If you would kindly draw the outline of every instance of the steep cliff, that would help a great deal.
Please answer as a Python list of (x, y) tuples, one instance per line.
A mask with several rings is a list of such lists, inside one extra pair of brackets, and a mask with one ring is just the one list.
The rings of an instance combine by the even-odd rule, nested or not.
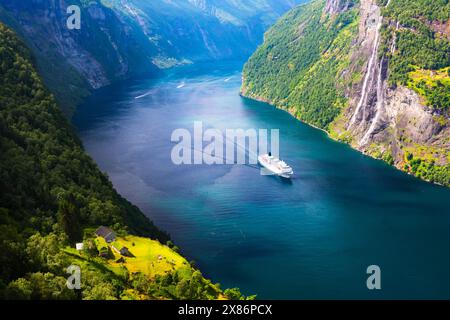
[[(26, 42), (36, 56), (39, 70), (45, 82), (55, 95), (66, 114), (71, 115), (75, 107), (91, 90), (100, 88), (114, 81), (141, 74), (156, 74), (159, 70), (201, 60), (220, 59), (246, 59), (262, 40), (263, 31), (282, 14), (303, 0), (252, 0), (247, 2), (204, 0), (143, 1), (139, 0), (97, 0), (93, 1), (79, 0), (32, 0), (28, 1), (0, 0), (0, 20), (15, 30)], [(67, 9), (71, 4), (81, 7), (81, 30), (69, 30), (66, 25), (66, 21), (69, 16)]]
[[(238, 299), (243, 298), (237, 288), (223, 291), (204, 276), (178, 253), (179, 249), (170, 242), (167, 234), (161, 231), (136, 207), (121, 197), (114, 189), (111, 183), (85, 152), (80, 142), (44, 85), (34, 67), (31, 53), (12, 31), (0, 23), (0, 264), (0, 299), (17, 300), (127, 300), (172, 299), (199, 300), (233, 298)], [(80, 269), (82, 286), (77, 290), (70, 290), (67, 285), (67, 266), (76, 266)], [(117, 234), (114, 244), (106, 244), (103, 238), (94, 238), (94, 230), (100, 225), (111, 226)], [(133, 257), (116, 253), (114, 246), (128, 246)], [(83, 251), (75, 250), (75, 244), (84, 241)]]
[[(349, 91), (349, 107), (343, 112), (343, 119), (347, 119), (347, 124), (343, 126), (342, 120), (332, 128), (335, 137), (350, 136), (352, 146), (370, 155), (383, 158), (400, 169), (405, 170), (421, 178), (450, 186), (450, 169), (448, 164), (450, 160), (450, 125), (449, 121), (450, 93), (450, 78), (448, 72), (450, 63), (449, 42), (427, 25), (440, 20), (446, 21), (450, 19), (450, 10), (447, 2), (440, 2), (443, 17), (431, 16), (424, 5), (418, 17), (411, 15), (405, 19), (411, 13), (408, 8), (420, 5), (419, 1), (400, 2), (394, 1), (380, 2), (381, 8), (368, 0), (360, 3), (373, 12), (373, 19), (379, 23), (374, 27), (370, 28), (360, 25), (358, 44), (362, 44), (367, 37), (361, 37), (365, 31), (375, 35), (375, 39), (371, 42), (373, 60), (369, 60), (365, 70), (364, 80), (360, 90)], [(439, 0), (434, 4), (439, 6)]]
[(343, 0), (328, 0), (326, 4), (324, 11), (326, 14), (331, 15), (337, 14), (346, 11), (355, 4), (350, 0), (341, 1)]
[(450, 186), (450, 138), (449, 109), (450, 85), (449, 68), (450, 64), (449, 43), (444, 26), (450, 19), (449, 3), (445, 1), (428, 2), (419, 0), (362, 1), (329, 0), (325, 1), (314, 1), (309, 5), (298, 7), (284, 17), (267, 33), (265, 42), (250, 59), (244, 69), (243, 94), (249, 97), (268, 101), (290, 112), (299, 119), (328, 131), (331, 137), (350, 144), (355, 148), (426, 180)]
[[(45, 81), (57, 98), (66, 113), (70, 115), (74, 108), (90, 90), (102, 87), (117, 79), (121, 79), (134, 74), (148, 72), (154, 72), (158, 69), (153, 65), (150, 58), (152, 53), (156, 52), (156, 48), (148, 42), (140, 41), (139, 34), (135, 32), (131, 26), (127, 26), (118, 14), (111, 9), (98, 2), (91, 1), (88, 5), (85, 1), (47, 0), (18, 1), (8, 0), (0, 0), (0, 19), (15, 30), (26, 42), (33, 52), (38, 62), (38, 68)], [(71, 5), (79, 5), (81, 9), (81, 30), (69, 30), (66, 25), (68, 17), (67, 8)]]
[(3, 266), (0, 272), (0, 291), (14, 278), (33, 271), (33, 263), (26, 253), (26, 239), (37, 232), (43, 235), (60, 229), (63, 224), (61, 215), (69, 222), (70, 232), (79, 241), (80, 226), (112, 225), (119, 230), (128, 230), (133, 233), (147, 235), (166, 241), (169, 236), (156, 228), (140, 210), (121, 197), (114, 189), (109, 181), (83, 149), (80, 142), (57, 106), (53, 98), (46, 89), (33, 66), (30, 52), (13, 32), (0, 23), (0, 193), (0, 260)]

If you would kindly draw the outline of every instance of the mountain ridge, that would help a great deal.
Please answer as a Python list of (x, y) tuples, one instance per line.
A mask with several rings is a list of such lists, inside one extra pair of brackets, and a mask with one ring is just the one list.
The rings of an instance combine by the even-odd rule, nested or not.
[[(396, 1), (374, 1), (370, 0), (352, 1), (319, 0), (290, 11), (266, 34), (266, 41), (249, 60), (244, 68), (242, 94), (248, 97), (268, 102), (288, 111), (298, 119), (327, 131), (331, 138), (350, 144), (354, 148), (368, 155), (382, 160), (422, 179), (450, 187), (450, 129), (448, 113), (450, 92), (449, 64), (449, 43), (442, 34), (445, 29), (433, 30), (430, 26), (444, 24), (450, 20), (448, 3), (440, 1), (431, 4), (420, 0)], [(422, 17), (416, 18), (415, 12), (423, 12)]]
[[(33, 0), (25, 2), (12, 0), (0, 0), (0, 20), (16, 31), (32, 50), (45, 83), (55, 95), (65, 114), (71, 117), (79, 104), (92, 91), (117, 81), (140, 75), (157, 76), (165, 69), (204, 60), (225, 59), (244, 59), (250, 55), (261, 41), (264, 30), (284, 12), (302, 0), (250, 0), (246, 6), (231, 0), (224, 1), (206, 0), (199, 1), (187, 0), (174, 0), (169, 2), (161, 0), (150, 1), (132, 0), (72, 0)], [(66, 19), (70, 16), (66, 11), (69, 5), (78, 5), (81, 10), (81, 30), (67, 30)]]

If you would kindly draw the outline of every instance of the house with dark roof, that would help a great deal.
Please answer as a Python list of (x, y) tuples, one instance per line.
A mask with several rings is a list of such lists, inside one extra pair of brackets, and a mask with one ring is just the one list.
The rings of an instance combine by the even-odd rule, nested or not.
[(108, 243), (114, 242), (116, 240), (116, 236), (115, 232), (111, 229), (107, 227), (103, 226), (100, 226), (95, 232), (95, 234), (96, 236), (104, 238), (104, 240)]
[(127, 247), (123, 247), (119, 250), (118, 248), (113, 245), (112, 244), (112, 249), (116, 252), (122, 256), (129, 257), (134, 257), (134, 256), (129, 250)]
[(130, 257), (134, 257), (134, 256), (129, 250), (127, 247), (123, 247), (123, 248), (119, 250), (121, 255), (123, 256)]

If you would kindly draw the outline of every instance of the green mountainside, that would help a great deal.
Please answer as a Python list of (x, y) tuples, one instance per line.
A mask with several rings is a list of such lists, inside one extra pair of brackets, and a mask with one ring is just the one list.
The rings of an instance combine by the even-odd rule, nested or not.
[[(157, 48), (142, 35), (136, 26), (127, 26), (120, 18), (113, 9), (106, 7), (95, 1), (90, 2), (77, 0), (69, 2), (57, 2), (46, 0), (37, 2), (0, 0), (0, 21), (15, 31), (31, 50), (36, 60), (36, 66), (46, 85), (52, 92), (66, 115), (71, 116), (76, 108), (91, 91), (109, 84), (114, 81), (140, 74), (156, 74), (158, 70), (151, 60), (151, 56), (157, 53)], [(66, 11), (69, 5), (78, 5), (81, 9), (81, 30), (69, 30), (65, 24), (69, 16)]]
[[(65, 114), (70, 117), (80, 103), (91, 91), (110, 84), (115, 81), (142, 75), (157, 75), (164, 69), (205, 60), (232, 59), (246, 59), (261, 41), (263, 33), (279, 16), (303, 0), (256, 0), (246, 1), (222, 0), (173, 0), (169, 1), (161, 0), (86, 0), (60, 1), (46, 0), (32, 1), (0, 0), (0, 20), (15, 31), (25, 42), (35, 56), (38, 70), (47, 86), (52, 92)], [(66, 9), (71, 5), (78, 5), (81, 11), (80, 19), (81, 23), (80, 29), (69, 30), (65, 24), (69, 16)]]
[(327, 129), (328, 125), (338, 116), (345, 101), (343, 91), (336, 86), (336, 78), (349, 64), (349, 55), (352, 39), (358, 32), (358, 15), (356, 9), (344, 13), (333, 19), (328, 18), (323, 16), (324, 1), (315, 1), (308, 5), (297, 7), (279, 20), (277, 24), (266, 33), (264, 44), (260, 47), (247, 63), (244, 69), (244, 91), (250, 96), (263, 98), (278, 106), (285, 108), (292, 108), (295, 115), (301, 116), (302, 120), (321, 128)]
[[(0, 299), (192, 299), (243, 298), (237, 289), (222, 291), (218, 286), (205, 279), (197, 269), (177, 253), (178, 249), (169, 241), (169, 236), (155, 227), (140, 210), (121, 197), (114, 189), (111, 183), (87, 154), (51, 95), (44, 86), (35, 69), (30, 52), (11, 30), (0, 24), (0, 265)], [(121, 257), (114, 254), (112, 245), (99, 245), (93, 231), (100, 225), (111, 226), (118, 235), (117, 245), (126, 244), (135, 257)], [(71, 265), (81, 266), (82, 290), (70, 290), (66, 287), (67, 269)], [(75, 243), (82, 242), (86, 245), (82, 253), (75, 250)]]
[(332, 138), (351, 144), (355, 148), (373, 157), (381, 159), (422, 179), (450, 186), (450, 3), (446, 0), (429, 1), (423, 0), (315, 0), (308, 4), (296, 7), (280, 19), (265, 35), (265, 40), (244, 66), (242, 94), (247, 97), (267, 102), (286, 110), (302, 121), (327, 131)]
[[(405, 1), (394, 1), (382, 11), (383, 16), (390, 21), (396, 21), (400, 27), (397, 30), (397, 25), (391, 24), (386, 24), (382, 31), (384, 45), (380, 53), (387, 55), (390, 59), (390, 71), (389, 82), (394, 85), (401, 85), (408, 86), (413, 89), (425, 99), (427, 105), (437, 112), (447, 113), (450, 107), (450, 53), (450, 29), (439, 31), (440, 27), (445, 25), (450, 18), (450, 2), (446, 0), (427, 1), (423, 0), (407, 0)], [(435, 72), (441, 71), (447, 73), (441, 78), (430, 78), (428, 83), (423, 79), (416, 81), (414, 70), (431, 70)], [(397, 52), (392, 54), (386, 44), (392, 43), (392, 37), (396, 37)], [(386, 0), (380, 0), (379, 3), (386, 3)]]

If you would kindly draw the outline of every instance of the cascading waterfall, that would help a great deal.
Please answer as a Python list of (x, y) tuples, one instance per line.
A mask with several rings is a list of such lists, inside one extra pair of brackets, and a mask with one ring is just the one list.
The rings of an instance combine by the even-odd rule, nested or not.
[(350, 123), (348, 127), (349, 128), (353, 126), (360, 111), (363, 105), (367, 102), (368, 93), (368, 84), (372, 74), (372, 70), (374, 69), (378, 51), (379, 43), (380, 32), (383, 18), (380, 16), (380, 20), (377, 26), (376, 33), (375, 41), (370, 60), (369, 61), (367, 72), (363, 84), (362, 91), (360, 100), (351, 119)]
[[(376, 59), (378, 55), (378, 50), (380, 43), (380, 33), (382, 25), (383, 20), (383, 16), (380, 16), (379, 21), (376, 32), (375, 43), (373, 48), (366, 75), (363, 84), (362, 90), (361, 97), (353, 115), (351, 119), (347, 129), (350, 129), (355, 123), (358, 115), (362, 107), (367, 101), (369, 93), (368, 86), (370, 78), (371, 78), (373, 69), (376, 63)], [(377, 85), (377, 97), (380, 97), (379, 91), (382, 86), (382, 80), (380, 84)], [(389, 0), (385, 6), (386, 7), (390, 6), (391, 0)], [(377, 113), (378, 111), (378, 101), (381, 99), (378, 99), (377, 104)], [(381, 75), (378, 78), (378, 82), (380, 82)], [(375, 125), (372, 123), (371, 127)], [(382, 67), (382, 63), (379, 65)], [(380, 73), (381, 71), (382, 68), (380, 68)], [(381, 98), (383, 98), (382, 94)], [(367, 132), (365, 136), (367, 136)], [(398, 24), (397, 27), (398, 30)]]
[[(394, 54), (396, 50), (396, 48), (397, 36), (395, 32), (394, 35), (393, 42), (391, 48), (391, 53)], [(399, 28), (400, 24), (397, 20), (396, 28), (396, 32)]]
[(370, 137), (375, 130), (380, 118), (381, 118), (382, 110), (384, 102), (384, 96), (383, 83), (382, 72), (383, 70), (384, 56), (381, 60), (379, 67), (379, 70), (377, 82), (377, 94), (376, 113), (375, 117), (373, 120), (369, 129), (364, 136), (359, 145), (363, 145), (367, 144)]

